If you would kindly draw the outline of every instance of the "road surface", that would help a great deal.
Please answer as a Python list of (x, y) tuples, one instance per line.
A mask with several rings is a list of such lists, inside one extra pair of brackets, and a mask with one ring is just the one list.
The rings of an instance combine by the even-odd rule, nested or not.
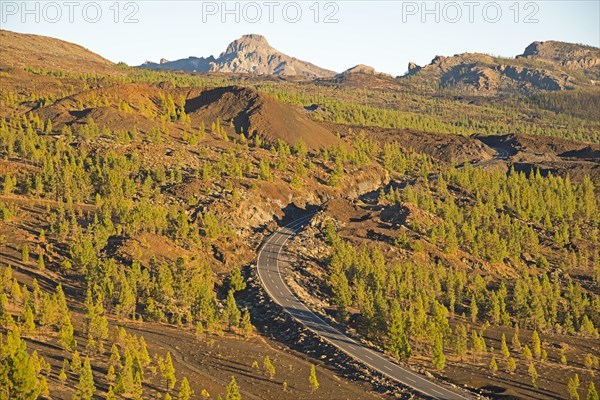
[[(313, 215), (311, 214), (295, 221), (279, 229), (268, 238), (259, 252), (257, 260), (257, 269), (259, 278), (268, 295), (287, 312), (294, 318), (316, 334), (361, 363), (404, 385), (409, 387), (422, 394), (432, 398), (441, 400), (472, 399), (471, 393), (444, 385), (398, 364), (383, 354), (365, 346), (341, 332), (313, 312), (295, 296), (285, 282), (283, 273), (281, 269), (288, 262), (281, 257), (282, 250), (285, 248), (286, 242), (303, 229)], [(496, 153), (495, 157), (490, 160), (473, 164), (480, 167), (501, 160), (507, 160), (511, 154), (504, 148), (493, 148)], [(437, 178), (437, 174), (433, 174), (433, 179)]]
[(508, 150), (504, 148), (498, 147), (492, 147), (493, 150), (496, 151), (497, 155), (496, 153), (495, 159), (505, 160), (509, 158), (510, 156), (510, 154)]
[(312, 214), (297, 220), (273, 233), (266, 241), (258, 254), (257, 265), (258, 274), (263, 286), (271, 298), (294, 318), (316, 334), (361, 363), (412, 389), (431, 398), (440, 400), (469, 399), (474, 398), (466, 392), (461, 393), (460, 389), (451, 388), (397, 364), (383, 354), (367, 347), (346, 335), (332, 326), (314, 313), (295, 296), (285, 282), (282, 270), (286, 261), (280, 256), (288, 240), (301, 231), (312, 216)]

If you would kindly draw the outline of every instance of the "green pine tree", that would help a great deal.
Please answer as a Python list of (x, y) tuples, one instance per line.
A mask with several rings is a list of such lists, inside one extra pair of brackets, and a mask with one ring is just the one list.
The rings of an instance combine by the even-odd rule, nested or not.
[(445, 356), (443, 352), (443, 339), (441, 334), (437, 334), (434, 340), (433, 345), (432, 364), (434, 368), (440, 371), (444, 369), (445, 365)]
[(534, 331), (531, 338), (532, 350), (532, 352), (535, 357), (539, 359), (541, 356), (541, 341), (538, 333), (536, 329)]
[(567, 385), (567, 393), (569, 397), (569, 400), (580, 400), (580, 397), (578, 391), (580, 384), (580, 382), (578, 374), (575, 374), (573, 377), (569, 378)]
[(242, 318), (240, 324), (240, 328), (242, 331), (243, 335), (247, 337), (251, 336), (253, 331), (253, 327), (251, 321), (250, 312), (246, 309), (245, 308), (242, 314)]
[(173, 365), (171, 355), (169, 351), (164, 360), (160, 364), (160, 368), (163, 378), (165, 379), (167, 390), (172, 390), (175, 386), (177, 380), (175, 374), (175, 369)]
[(498, 368), (498, 366), (494, 355), (493, 354), (489, 365), (490, 370), (494, 373), (497, 372)]
[(311, 365), (310, 373), (309, 378), (309, 382), (311, 389), (312, 392), (316, 391), (320, 386), (316, 374), (315, 366)]
[(226, 400), (241, 400), (241, 395), (239, 389), (239, 388), (235, 379), (233, 375), (226, 389)]
[(534, 388), (537, 388), (538, 386), (538, 382), (539, 376), (534, 364), (533, 360), (532, 362), (530, 362), (528, 369), (528, 373), (531, 379), (532, 384)]
[(510, 356), (510, 352), (506, 342), (506, 338), (504, 334), (502, 334), (501, 341), (501, 346), (500, 350), (502, 355), (504, 358), (508, 358)]
[(74, 397), (75, 400), (91, 400), (93, 396), (96, 389), (93, 376), (89, 356), (84, 359), (83, 367), (82, 367), (79, 380)]
[(190, 399), (193, 395), (193, 391), (190, 386), (187, 378), (183, 377), (181, 381), (179, 390), (178, 395), (178, 400), (190, 400)]
[(590, 381), (590, 383), (588, 387), (587, 395), (586, 396), (586, 400), (599, 400), (599, 396), (597, 391), (595, 387), (595, 385), (593, 381)]
[(270, 359), (268, 355), (264, 357), (263, 364), (263, 369), (269, 376), (271, 380), (275, 376), (276, 372), (275, 368)]
[(229, 290), (226, 302), (226, 313), (229, 326), (230, 329), (235, 326), (235, 327), (239, 326), (241, 317), (241, 313), (234, 298), (234, 294), (233, 290)]

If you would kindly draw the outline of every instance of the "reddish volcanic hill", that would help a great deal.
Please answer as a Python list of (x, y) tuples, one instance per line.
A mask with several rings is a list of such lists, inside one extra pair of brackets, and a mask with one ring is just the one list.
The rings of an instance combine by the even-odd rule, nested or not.
[(338, 139), (333, 133), (308, 117), (301, 109), (280, 103), (268, 96), (249, 88), (231, 86), (231, 87), (218, 88), (202, 92), (199, 96), (188, 100), (186, 106), (186, 110), (192, 119), (208, 122), (216, 120), (228, 121), (233, 119), (236, 130), (250, 136), (258, 135), (271, 142), (281, 139), (293, 145), (302, 139), (309, 148), (315, 148), (328, 147), (337, 143)]

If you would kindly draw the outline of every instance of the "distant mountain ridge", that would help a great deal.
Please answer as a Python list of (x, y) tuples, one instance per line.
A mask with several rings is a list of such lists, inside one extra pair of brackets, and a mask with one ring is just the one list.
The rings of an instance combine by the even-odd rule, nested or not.
[(216, 58), (212, 56), (206, 57), (193, 57), (172, 61), (163, 60), (159, 63), (149, 62), (142, 64), (140, 68), (157, 69), (168, 69), (201, 72), (249, 73), (260, 75), (294, 75), (315, 78), (335, 76), (335, 72), (322, 68), (310, 63), (287, 55), (271, 47), (264, 36), (256, 34), (248, 34), (230, 43), (225, 51)]
[[(146, 62), (140, 68), (245, 74), (264, 76), (296, 76), (306, 79), (317, 79), (320, 84), (386, 89), (402, 85), (406, 78), (423, 83), (424, 87), (435, 87), (464, 90), (486, 96), (519, 92), (527, 94), (536, 91), (556, 91), (580, 88), (598, 88), (600, 84), (600, 49), (592, 46), (555, 41), (536, 41), (527, 46), (522, 53), (513, 58), (500, 57), (479, 53), (464, 53), (451, 56), (437, 56), (428, 64), (422, 67), (410, 62), (407, 75), (395, 78), (376, 71), (370, 66), (359, 64), (339, 74), (282, 53), (270, 46), (265, 37), (255, 34), (248, 34), (234, 41), (217, 57), (192, 57), (172, 61), (162, 58), (158, 63)], [(54, 71), (62, 70), (80, 73), (94, 72), (112, 74), (126, 74), (125, 70), (116, 64), (81, 46), (50, 37), (0, 30), (0, 70), (19, 68), (33, 68)]]
[(590, 46), (554, 41), (534, 42), (528, 46), (522, 54), (512, 58), (504, 58), (478, 53), (463, 53), (448, 57), (436, 56), (429, 64), (422, 67), (409, 62), (407, 76), (412, 76), (429, 81), (437, 81), (440, 87), (472, 90), (482, 93), (492, 93), (515, 90), (525, 92), (536, 90), (558, 91), (583, 86), (594, 86), (600, 84), (600, 49)]

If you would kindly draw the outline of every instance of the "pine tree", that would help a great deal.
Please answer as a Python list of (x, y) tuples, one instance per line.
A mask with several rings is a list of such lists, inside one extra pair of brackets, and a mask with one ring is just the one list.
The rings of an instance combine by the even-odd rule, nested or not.
[(479, 310), (474, 293), (471, 298), (470, 306), (469, 310), (472, 323), (475, 323), (477, 320), (477, 318)]
[(234, 297), (233, 290), (229, 290), (226, 302), (226, 313), (229, 326), (229, 329), (234, 326), (239, 326), (240, 321), (241, 317), (241, 313), (238, 307)]
[(263, 369), (269, 376), (272, 380), (276, 373), (275, 368), (270, 359), (268, 355), (264, 357), (263, 364)]
[(88, 339), (86, 345), (86, 349), (89, 353), (94, 354), (96, 353), (97, 347), (97, 343), (93, 337), (92, 335), (88, 335)]
[(591, 370), (593, 367), (595, 363), (594, 362), (594, 358), (591, 353), (587, 353), (585, 358), (584, 360), (584, 364), (587, 368)]
[(567, 360), (566, 354), (564, 348), (561, 348), (560, 355), (560, 363), (563, 365), (567, 365), (568, 361)]
[(473, 356), (480, 355), (487, 352), (487, 348), (483, 334), (480, 334), (475, 330), (472, 331), (473, 351)]
[(133, 387), (132, 385), (131, 395), (132, 399), (137, 400), (142, 400), (143, 398), (143, 380), (142, 373), (139, 369), (135, 374), (133, 381)]
[(404, 323), (399, 304), (396, 300), (394, 300), (391, 307), (390, 314), (391, 321), (388, 325), (388, 349), (396, 359), (409, 359), (411, 352), (411, 347), (404, 329)]
[(89, 357), (86, 357), (83, 364), (80, 375), (79, 382), (74, 398), (76, 400), (91, 400), (96, 389), (94, 382), (92, 371), (90, 363)]
[(75, 350), (72, 356), (71, 363), (70, 361), (71, 371), (74, 373), (80, 373), (81, 366), (82, 364), (81, 358), (79, 352)]
[(443, 352), (443, 339), (441, 334), (437, 334), (434, 340), (433, 347), (432, 364), (434, 368), (440, 371), (444, 369), (445, 365), (445, 356)]
[(111, 385), (108, 390), (107, 395), (105, 400), (116, 400), (116, 395), (114, 391), (113, 386)]
[(77, 346), (77, 342), (74, 338), (74, 329), (71, 323), (70, 318), (69, 320), (64, 321), (60, 332), (59, 341), (60, 345), (67, 351), (72, 351)]
[(21, 328), (24, 333), (35, 333), (36, 329), (32, 307), (30, 303), (27, 303), (23, 309), (22, 313), (21, 318), (22, 323)]
[(165, 379), (167, 390), (172, 390), (175, 386), (177, 380), (175, 374), (175, 369), (173, 365), (171, 355), (168, 351), (165, 359), (160, 363), (160, 367), (163, 378)]
[(117, 346), (114, 342), (111, 347), (110, 362), (110, 364), (116, 367), (120, 367), (121, 365), (121, 356)]
[(107, 381), (112, 383), (113, 382), (115, 381), (116, 377), (115, 367), (113, 365), (109, 365), (109, 368), (108, 368), (106, 377)]
[(242, 318), (240, 324), (240, 328), (242, 331), (243, 335), (247, 337), (251, 336), (253, 331), (253, 327), (251, 321), (250, 313), (247, 308), (245, 309), (242, 314)]
[(119, 372), (114, 389), (116, 394), (133, 393), (134, 391), (134, 386), (133, 363), (132, 357), (129, 351), (126, 351), (124, 357), (124, 362), (120, 372)]
[(65, 367), (63, 366), (60, 371), (58, 377), (59, 381), (64, 385), (64, 384), (68, 378), (65, 369)]
[(259, 165), (259, 173), (258, 178), (267, 181), (271, 181), (273, 180), (270, 169), (270, 165), (268, 161), (269, 160), (261, 159)]
[(27, 244), (25, 244), (22, 248), (21, 257), (21, 261), (24, 263), (28, 263), (29, 261), (29, 248)]
[(178, 394), (178, 400), (190, 400), (190, 399), (193, 395), (193, 391), (190, 386), (187, 378), (183, 377), (181, 381), (181, 382)]
[(203, 322), (198, 322), (196, 328), (195, 335), (198, 340), (200, 340), (204, 335), (204, 327), (202, 323)]
[(580, 398), (578, 391), (580, 384), (580, 382), (578, 374), (575, 374), (573, 377), (569, 378), (567, 385), (567, 393), (569, 397), (569, 400), (579, 400)]
[(52, 123), (50, 119), (48, 119), (46, 123), (44, 131), (46, 134), (50, 134), (51, 133), (53, 128)]
[(506, 362), (506, 366), (505, 371), (510, 374), (514, 372), (516, 369), (516, 363), (513, 357), (509, 357)]
[[(41, 391), (39, 385), (36, 368), (26, 348), (26, 342), (21, 339), (18, 327), (15, 327), (12, 331), (8, 331), (5, 343), (3, 338), (0, 334), (0, 342), (2, 345), (0, 352), (2, 359), (0, 359), (0, 383), (8, 383), (10, 390), (10, 398), (29, 400), (33, 400), (37, 398)], [(2, 388), (0, 395), (5, 391)]]
[(40, 392), (40, 396), (43, 397), (48, 398), (50, 395), (46, 376), (42, 375), (39, 378), (39, 382), (38, 389)]
[(587, 395), (586, 396), (586, 400), (599, 400), (599, 396), (597, 391), (595, 387), (595, 385), (593, 381), (590, 381), (590, 383), (588, 387)]
[(228, 281), (229, 289), (235, 292), (244, 290), (246, 287), (246, 282), (245, 282), (240, 269), (237, 265), (231, 271), (228, 276)]
[(459, 355), (462, 361), (464, 356), (467, 354), (468, 348), (468, 336), (466, 327), (462, 323), (456, 327), (455, 334), (455, 348), (457, 355)]
[(526, 360), (531, 360), (533, 358), (532, 353), (528, 346), (526, 345), (523, 349), (523, 355)]
[(311, 365), (310, 373), (309, 378), (309, 382), (311, 389), (312, 392), (316, 391), (320, 386), (316, 374), (315, 366)]
[(539, 359), (541, 356), (541, 341), (536, 329), (534, 331), (531, 338), (532, 348), (532, 352), (535, 357)]
[(492, 357), (490, 361), (489, 367), (491, 371), (495, 373), (498, 369), (497, 363), (495, 357), (495, 355), (492, 355)]
[(516, 324), (515, 329), (513, 336), (511, 340), (512, 345), (514, 350), (519, 351), (521, 348), (521, 344), (519, 338), (519, 326), (517, 325)]
[(226, 389), (226, 400), (241, 400), (241, 395), (239, 389), (239, 388), (233, 375)]
[(531, 379), (532, 384), (534, 388), (537, 388), (538, 386), (538, 382), (539, 376), (533, 362), (530, 362), (528, 369), (528, 373)]
[(509, 357), (510, 356), (510, 352), (506, 342), (506, 338), (504, 334), (502, 334), (501, 341), (501, 346), (500, 351), (501, 349), (501, 353), (505, 359)]

